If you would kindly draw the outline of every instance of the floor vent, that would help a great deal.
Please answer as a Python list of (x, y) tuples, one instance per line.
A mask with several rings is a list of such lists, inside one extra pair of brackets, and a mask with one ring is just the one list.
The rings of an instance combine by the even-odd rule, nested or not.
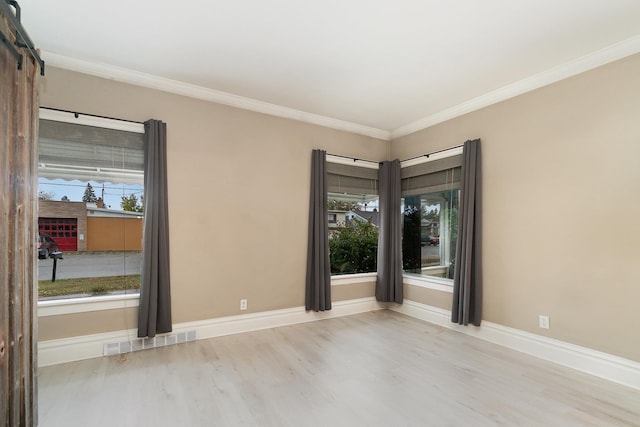
[(151, 338), (135, 338), (131, 340), (109, 343), (105, 343), (103, 349), (103, 355), (107, 356), (125, 353), (147, 349), (177, 344), (196, 340), (196, 330), (181, 332), (158, 336)]

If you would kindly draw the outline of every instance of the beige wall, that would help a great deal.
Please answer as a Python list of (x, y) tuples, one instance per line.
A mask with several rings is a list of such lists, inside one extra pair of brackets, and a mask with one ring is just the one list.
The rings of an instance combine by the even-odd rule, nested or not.
[[(391, 142), (391, 158), (406, 158), (457, 145), (472, 137), (483, 139), (484, 216), (484, 319), (490, 321), (640, 361), (640, 317), (636, 314), (640, 293), (640, 224), (640, 60), (636, 55)], [(128, 85), (48, 67), (41, 94), (42, 105), (140, 121), (153, 117), (168, 122), (168, 151), (172, 292), (175, 323), (238, 314), (239, 298), (248, 298), (250, 313), (303, 305), (310, 150), (321, 147), (332, 153), (378, 160), (389, 158), (388, 142)], [(123, 329), (122, 320), (130, 315), (121, 309), (108, 312), (40, 318), (40, 340)], [(408, 286), (406, 298), (449, 309), (451, 294)], [(334, 288), (334, 301), (372, 295), (372, 283)], [(551, 330), (537, 328), (538, 313), (550, 315)], [(79, 332), (73, 324), (89, 325)]]
[[(304, 288), (311, 149), (322, 148), (330, 153), (379, 160), (388, 158), (389, 142), (354, 134), (252, 112), (49, 67), (41, 91), (41, 105), (45, 106), (139, 121), (155, 118), (167, 122), (172, 295), (173, 319), (175, 323), (200, 320), (239, 314), (239, 299), (248, 298), (249, 313), (304, 305)], [(91, 325), (83, 329), (83, 333), (96, 333), (123, 329), (120, 323), (103, 320), (104, 314), (86, 313), (72, 316), (39, 318), (40, 340), (77, 335), (75, 324)], [(120, 310), (111, 310), (110, 318), (126, 317)], [(362, 290), (349, 295), (359, 297), (373, 295)], [(341, 299), (342, 290), (335, 296)]]
[[(484, 319), (493, 322), (640, 361), (640, 317), (638, 313), (640, 288), (640, 55), (636, 55), (393, 141), (391, 148), (391, 157), (403, 159), (460, 144), (468, 139), (482, 138), (484, 255)], [(419, 294), (419, 301), (438, 306), (452, 294), (433, 295), (410, 289), (408, 297)], [(550, 315), (550, 330), (538, 329), (538, 314)]]
[(424, 303), (434, 307), (440, 308), (446, 310), (451, 310), (452, 297), (451, 293), (412, 285), (404, 284), (404, 298), (408, 300)]
[(119, 309), (96, 311), (88, 313), (77, 313), (45, 317), (39, 318), (38, 329), (39, 340), (47, 340), (58, 339), (76, 336), (90, 335), (98, 332), (113, 331), (121, 331), (137, 328), (137, 307), (131, 307), (124, 309)]
[(331, 293), (332, 301), (342, 301), (375, 296), (375, 277), (368, 282), (346, 285), (332, 286)]

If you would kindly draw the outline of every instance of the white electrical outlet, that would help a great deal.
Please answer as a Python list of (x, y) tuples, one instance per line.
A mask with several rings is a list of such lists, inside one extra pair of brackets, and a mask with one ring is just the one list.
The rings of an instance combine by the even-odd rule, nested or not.
[(550, 329), (549, 316), (545, 315), (539, 315), (539, 328), (546, 329)]
[(240, 310), (247, 310), (247, 299), (241, 299), (240, 302)]

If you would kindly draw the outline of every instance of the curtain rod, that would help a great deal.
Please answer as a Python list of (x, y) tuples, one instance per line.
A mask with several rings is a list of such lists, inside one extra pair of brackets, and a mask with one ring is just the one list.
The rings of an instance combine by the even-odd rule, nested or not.
[[(429, 158), (432, 155), (443, 152), (463, 147), (464, 144), (455, 146), (421, 155), (406, 159), (400, 161), (400, 163), (425, 157)], [(376, 164), (380, 164), (383, 162), (378, 162), (365, 159), (357, 158), (335, 154), (327, 153), (327, 155), (353, 160), (355, 164), (355, 162), (360, 161), (372, 163)]]
[(464, 144), (456, 146), (440, 150), (417, 156), (410, 158), (402, 160), (401, 159), (401, 163), (404, 162), (417, 159), (424, 157), (428, 158), (432, 155), (439, 153), (448, 151), (462, 147), (464, 147)]
[(73, 114), (77, 119), (80, 115), (99, 118), (124, 122), (139, 124), (144, 125), (144, 122), (141, 122), (124, 119), (105, 116), (86, 113), (81, 113), (74, 111), (49, 107), (42, 106), (39, 108), (55, 111)]
[(339, 155), (337, 154), (327, 153), (327, 155), (338, 157), (346, 159), (353, 160), (354, 163), (360, 161), (365, 162), (372, 163), (377, 165), (383, 163), (381, 162), (368, 160), (366, 159), (356, 158), (348, 156)]

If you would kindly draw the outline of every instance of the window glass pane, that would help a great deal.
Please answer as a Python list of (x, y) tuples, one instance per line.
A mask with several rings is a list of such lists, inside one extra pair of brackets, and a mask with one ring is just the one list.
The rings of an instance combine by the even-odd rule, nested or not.
[(336, 275), (375, 272), (377, 264), (377, 251), (379, 220), (378, 205), (378, 195), (366, 194), (328, 193), (329, 232), (329, 245), (331, 274)]
[[(144, 173), (141, 169), (142, 150), (140, 134), (131, 135), (123, 131), (113, 132), (88, 126), (41, 121), (41, 133), (40, 137), (38, 190), (39, 206), (37, 254), (38, 260), (38, 291), (40, 300), (131, 293), (138, 293), (142, 260), (143, 186)], [(55, 282), (52, 279), (55, 265)]]
[(453, 189), (410, 196), (405, 196), (402, 200), (403, 224), (403, 268), (405, 273), (416, 274), (448, 279), (453, 279), (455, 270), (455, 255), (457, 238), (458, 222), (459, 189)]

